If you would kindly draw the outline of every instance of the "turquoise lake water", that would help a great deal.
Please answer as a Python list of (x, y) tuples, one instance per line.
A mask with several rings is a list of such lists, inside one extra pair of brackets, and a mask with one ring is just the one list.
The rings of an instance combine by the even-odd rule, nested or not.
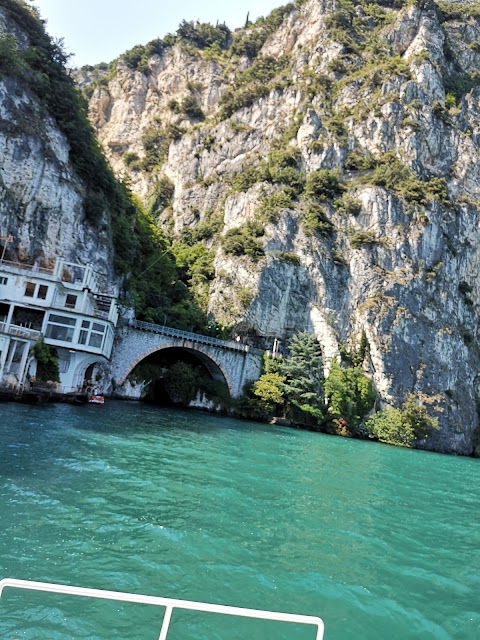
[[(175, 411), (133, 403), (110, 402), (103, 407), (55, 405), (35, 407), (3, 403), (0, 407), (0, 576), (52, 582), (319, 616), (326, 622), (325, 640), (389, 639), (475, 640), (480, 638), (480, 460), (452, 457), (188, 412)], [(163, 609), (8, 590), (0, 601), (0, 639), (5, 640), (158, 640)], [(293, 640), (315, 638), (314, 628), (275, 623), (254, 622), (199, 613), (175, 612), (168, 640)]]

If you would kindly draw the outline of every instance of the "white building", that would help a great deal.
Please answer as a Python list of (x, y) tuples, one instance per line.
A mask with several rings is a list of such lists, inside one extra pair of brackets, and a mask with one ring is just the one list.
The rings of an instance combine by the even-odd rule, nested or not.
[(80, 391), (85, 381), (91, 377), (95, 366), (108, 361), (112, 351), (115, 327), (118, 319), (117, 300), (116, 292), (101, 293), (92, 268), (67, 262), (59, 259), (52, 270), (37, 266), (0, 261), (0, 384), (16, 387), (23, 385), (30, 378), (35, 376), (36, 362), (33, 353), (34, 345), (42, 335), (45, 343), (55, 348), (58, 355), (60, 382), (59, 392), (68, 393)]

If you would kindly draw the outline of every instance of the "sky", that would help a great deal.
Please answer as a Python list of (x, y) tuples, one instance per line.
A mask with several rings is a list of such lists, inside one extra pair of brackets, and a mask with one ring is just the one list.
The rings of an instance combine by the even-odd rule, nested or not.
[(224, 22), (232, 29), (243, 26), (249, 11), (251, 20), (267, 15), (275, 8), (287, 3), (287, 0), (247, 0), (243, 1), (221, 0), (28, 0), (39, 9), (43, 19), (47, 21), (46, 29), (53, 38), (63, 38), (67, 53), (74, 54), (69, 64), (76, 67), (103, 62), (109, 62), (136, 44), (144, 44), (169, 32), (175, 32), (182, 20), (198, 20), (215, 24)]

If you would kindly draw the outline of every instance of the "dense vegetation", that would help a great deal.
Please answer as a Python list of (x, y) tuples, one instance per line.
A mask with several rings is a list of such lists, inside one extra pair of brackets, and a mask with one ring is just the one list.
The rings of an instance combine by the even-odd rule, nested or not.
[(203, 395), (217, 405), (227, 406), (231, 406), (231, 400), (228, 388), (224, 383), (212, 379), (202, 366), (196, 366), (182, 362), (176, 362), (169, 369), (165, 382), (165, 387), (171, 398), (176, 402), (180, 402), (186, 406), (195, 399), (198, 394)]
[(373, 415), (366, 423), (366, 427), (370, 434), (382, 442), (399, 446), (411, 447), (418, 440), (426, 439), (434, 429), (438, 428), (438, 419), (429, 415), (424, 405), (420, 403), (414, 394), (408, 394), (400, 409), (390, 407)]
[(329, 375), (324, 379), (322, 357), (318, 343), (312, 334), (302, 332), (294, 335), (289, 346), (289, 354), (287, 358), (265, 356), (264, 361), (264, 370), (259, 380), (248, 387), (244, 397), (239, 401), (237, 409), (243, 416), (270, 420), (274, 416), (281, 416), (294, 424), (329, 433), (350, 437), (370, 437), (389, 444), (411, 447), (418, 440), (425, 439), (438, 424), (437, 419), (429, 415), (422, 399), (413, 394), (408, 395), (400, 408), (387, 408), (374, 414), (367, 420), (374, 407), (376, 396), (370, 379), (365, 376), (361, 367), (367, 351), (365, 339), (363, 335), (358, 348), (351, 351), (343, 350), (343, 364), (335, 360), (331, 364)]
[(323, 370), (324, 366), (319, 344), (313, 335), (306, 332), (294, 334), (290, 343), (288, 357), (264, 358), (264, 373), (250, 388), (244, 401), (243, 410), (256, 416), (266, 418), (273, 415), (280, 416), (311, 428), (343, 435), (360, 435), (359, 427), (363, 419), (372, 408), (375, 398), (370, 380), (364, 375), (359, 367), (341, 367), (339, 363), (333, 363), (327, 380), (324, 379)]
[(282, 416), (309, 428), (348, 437), (370, 437), (389, 444), (411, 447), (419, 440), (427, 438), (438, 425), (438, 420), (427, 412), (426, 403), (431, 404), (428, 399), (412, 393), (408, 394), (399, 408), (390, 407), (372, 414), (376, 397), (371, 381), (364, 374), (361, 367), (367, 352), (366, 340), (363, 334), (358, 348), (352, 351), (342, 350), (342, 364), (336, 360), (332, 362), (328, 377), (324, 380), (322, 358), (317, 341), (311, 334), (303, 332), (292, 337), (287, 358), (265, 358), (263, 375), (247, 391), (247, 396), (240, 401), (240, 410), (244, 415), (267, 419), (273, 416)]

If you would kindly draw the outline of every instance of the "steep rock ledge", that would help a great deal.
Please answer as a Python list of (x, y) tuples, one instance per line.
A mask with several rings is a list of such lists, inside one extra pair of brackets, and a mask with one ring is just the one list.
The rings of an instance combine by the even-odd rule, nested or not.
[[(73, 168), (70, 156), (70, 147), (66, 138), (38, 98), (13, 76), (0, 79), (0, 225), (4, 232), (13, 233), (15, 239), (8, 249), (5, 257), (30, 263), (37, 259), (50, 266), (58, 255), (69, 261), (92, 265), (105, 286), (111, 286), (115, 281), (113, 270), (113, 252), (106, 211), (93, 227), (86, 219), (84, 208), (86, 187)], [(0, 34), (14, 34), (19, 49), (26, 49), (30, 43), (27, 35), (9, 15), (7, 11), (0, 9)]]
[[(276, 336), (285, 344), (293, 332), (310, 327), (320, 340), (327, 365), (343, 344), (355, 345), (364, 330), (369, 344), (368, 368), (382, 401), (395, 404), (412, 390), (435, 408), (441, 428), (423, 447), (469, 455), (478, 425), (478, 354), (480, 178), (479, 12), (469, 11), (459, 18), (449, 7), (463, 5), (422, 1), (400, 8), (310, 0), (286, 12), (280, 25), (273, 29), (255, 58), (222, 54), (210, 55), (179, 42), (148, 59), (148, 70), (134, 70), (120, 59), (114, 73), (102, 72), (101, 83), (84, 74), (80, 83), (91, 86), (90, 113), (112, 164), (145, 201), (153, 200), (160, 181), (167, 177), (174, 187), (171, 199), (156, 208), (159, 223), (177, 237), (203, 229), (200, 240), (213, 254), (214, 277), (209, 281), (208, 310), (217, 321), (236, 327), (256, 344), (268, 347)], [(258, 222), (262, 227), (253, 241), (262, 246), (256, 258), (225, 251), (228, 234)], [(316, 171), (337, 170), (343, 188), (336, 195), (308, 195)], [(176, 108), (191, 94), (199, 102), (205, 119), (190, 117)], [(156, 132), (161, 149), (155, 166), (144, 164)], [(212, 220), (221, 220), (214, 231), (204, 232)], [(319, 218), (309, 227), (308, 208)], [(173, 137), (166, 137), (165, 127), (176, 126)], [(255, 25), (240, 33), (250, 33), (261, 27)], [(266, 79), (261, 90), (255, 77)]]

